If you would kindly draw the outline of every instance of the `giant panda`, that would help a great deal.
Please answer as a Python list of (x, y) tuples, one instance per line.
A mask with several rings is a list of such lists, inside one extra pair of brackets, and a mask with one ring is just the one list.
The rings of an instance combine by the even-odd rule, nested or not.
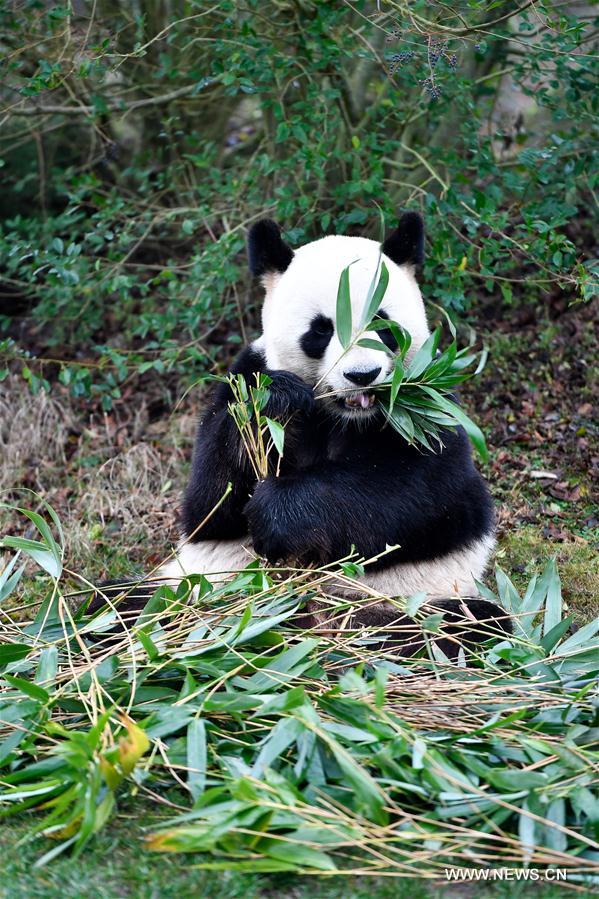
[[(269, 219), (258, 221), (248, 233), (249, 268), (263, 285), (262, 334), (241, 352), (231, 369), (253, 384), (255, 372), (266, 372), (272, 380), (265, 415), (287, 422), (284, 453), (279, 471), (258, 483), (242, 447), (237, 428), (227, 408), (232, 396), (228, 383), (220, 383), (198, 428), (190, 476), (182, 507), (182, 540), (175, 555), (158, 573), (170, 583), (190, 574), (206, 574), (212, 581), (225, 578), (259, 556), (274, 565), (284, 563), (322, 566), (348, 556), (352, 549), (363, 559), (375, 559), (360, 578), (370, 598), (367, 615), (355, 614), (353, 624), (389, 624), (401, 617), (391, 599), (426, 592), (430, 605), (443, 611), (451, 625), (468, 620), (468, 630), (481, 640), (490, 633), (483, 624), (504, 632), (510, 628), (498, 607), (479, 597), (476, 580), (482, 578), (494, 545), (494, 517), (489, 491), (473, 463), (469, 442), (463, 430), (445, 432), (442, 451), (428, 452), (407, 443), (387, 422), (372, 389), (389, 377), (394, 359), (385, 349), (397, 350), (390, 328), (370, 333), (382, 350), (355, 345), (345, 354), (336, 331), (336, 300), (340, 274), (348, 265), (354, 324), (360, 320), (367, 291), (382, 254), (389, 273), (389, 284), (377, 316), (398, 322), (411, 336), (414, 353), (430, 335), (416, 272), (424, 253), (424, 225), (419, 213), (406, 212), (383, 244), (361, 237), (330, 235), (293, 250), (283, 239), (280, 227)], [(232, 491), (222, 500), (230, 482)]]
[[(288, 421), (285, 450), (280, 471), (257, 484), (229, 411), (230, 386), (221, 383), (198, 429), (190, 478), (182, 508), (183, 539), (175, 558), (160, 571), (168, 579), (199, 572), (217, 578), (240, 569), (258, 555), (273, 564), (291, 560), (304, 565), (323, 565), (348, 556), (352, 548), (365, 559), (380, 558), (365, 567), (363, 583), (384, 597), (404, 597), (423, 592), (455, 614), (465, 599), (470, 616), (505, 622), (499, 611), (479, 598), (475, 580), (482, 578), (495, 542), (493, 508), (487, 487), (473, 464), (469, 442), (463, 430), (445, 433), (441, 452), (425, 452), (411, 445), (388, 425), (371, 389), (389, 377), (393, 359), (384, 348), (397, 349), (390, 329), (372, 332), (382, 351), (355, 345), (345, 355), (335, 328), (337, 289), (341, 273), (348, 264), (354, 324), (360, 321), (364, 300), (382, 252), (390, 280), (378, 317), (396, 320), (411, 336), (414, 353), (430, 334), (415, 269), (423, 262), (424, 226), (419, 213), (406, 212), (383, 244), (361, 237), (327, 236), (292, 251), (275, 222), (261, 219), (249, 231), (248, 250), (250, 269), (265, 288), (261, 335), (241, 352), (231, 370), (252, 383), (254, 372), (266, 372), (272, 380), (266, 415)], [(232, 492), (215, 510), (230, 482)], [(397, 606), (387, 604), (392, 618)]]

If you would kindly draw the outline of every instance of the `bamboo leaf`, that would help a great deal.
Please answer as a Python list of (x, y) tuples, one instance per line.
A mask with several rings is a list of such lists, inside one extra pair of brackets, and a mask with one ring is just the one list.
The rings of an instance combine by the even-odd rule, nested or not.
[(390, 407), (393, 408), (402, 383), (404, 378), (404, 368), (403, 363), (400, 357), (397, 357), (395, 361), (391, 384), (390, 397), (389, 401), (390, 403)]
[[(55, 578), (59, 577), (62, 570), (62, 551), (55, 539), (48, 524), (40, 514), (32, 510), (19, 507), (12, 507), (2, 503), (0, 507), (12, 509), (27, 517), (36, 527), (42, 538), (42, 542), (15, 537), (4, 537), (4, 545), (23, 550), (27, 553)], [(52, 519), (56, 522), (60, 534), (63, 535), (56, 513), (48, 505), (44, 504), (51, 514)], [(17, 541), (25, 541), (19, 546)], [(29, 549), (24, 547), (28, 545)]]
[(365, 337), (359, 339), (356, 343), (357, 346), (366, 348), (371, 349), (378, 352), (383, 352), (389, 355), (393, 355), (387, 346), (381, 341), (379, 341)]
[[(389, 279), (389, 274), (388, 269), (381, 256), (379, 256), (380, 266), (380, 274), (374, 291), (370, 292), (365, 303), (362, 319), (361, 323), (362, 327), (372, 320), (381, 305), (388, 287)], [(377, 262), (377, 272), (379, 267)]]
[(535, 821), (528, 813), (528, 806), (526, 802), (523, 805), (523, 809), (519, 816), (519, 835), (523, 861), (525, 864), (529, 862), (534, 850), (536, 843), (536, 826)]
[(41, 652), (37, 669), (35, 676), (35, 682), (39, 684), (46, 684), (53, 685), (55, 680), (58, 669), (58, 649), (56, 645), (48, 647)]
[(428, 594), (424, 592), (419, 592), (409, 597), (406, 604), (406, 614), (413, 618), (426, 601), (428, 597)]
[(145, 731), (127, 716), (121, 716), (126, 729), (126, 734), (120, 738), (118, 746), (118, 757), (123, 774), (130, 774), (141, 757), (146, 753), (150, 746), (150, 742)]
[(270, 418), (266, 417), (266, 421), (271, 438), (279, 456), (283, 455), (285, 435), (285, 429), (280, 423)]
[(439, 345), (441, 334), (440, 328), (437, 328), (427, 339), (415, 354), (407, 368), (406, 377), (412, 380), (418, 377), (432, 361)]
[(408, 443), (413, 443), (415, 430), (412, 418), (407, 411), (400, 406), (399, 405), (387, 412), (388, 419), (393, 427), (401, 434)]
[(575, 633), (562, 643), (559, 648), (559, 655), (565, 655), (579, 647), (583, 647), (585, 643), (592, 641), (599, 630), (599, 618), (597, 618), (578, 629)]
[(18, 570), (13, 572), (13, 570), (19, 557), (19, 551), (13, 557), (0, 575), (0, 602), (7, 598), (17, 586), (21, 578), (25, 568), (25, 564), (22, 564)]
[(433, 397), (438, 403), (441, 408), (455, 417), (457, 421), (464, 429), (483, 461), (488, 461), (489, 457), (483, 433), (480, 429), (463, 411), (458, 405), (442, 396), (437, 392), (428, 387), (423, 387), (423, 390)]
[(295, 718), (283, 718), (275, 725), (261, 749), (254, 763), (252, 770), (253, 776), (258, 777), (263, 773), (264, 769), (270, 766), (300, 735), (304, 729), (303, 723)]
[(32, 648), (30, 645), (22, 643), (9, 642), (7, 643), (0, 643), (0, 668), (3, 668), (10, 664), (23, 658), (29, 654)]
[(344, 350), (348, 348), (350, 344), (353, 330), (352, 319), (352, 310), (350, 290), (349, 272), (352, 262), (343, 271), (339, 281), (336, 308), (336, 328), (338, 338)]
[(4, 547), (16, 549), (23, 551), (54, 578), (58, 578), (62, 571), (62, 563), (60, 557), (57, 558), (55, 553), (42, 542), (22, 537), (6, 536), (0, 543)]
[(264, 850), (268, 856), (294, 866), (298, 869), (313, 869), (325, 871), (336, 871), (337, 867), (331, 857), (323, 851), (293, 843), (287, 839), (283, 842), (273, 842)]
[(562, 607), (561, 582), (557, 570), (555, 559), (554, 557), (550, 562), (548, 567), (549, 577), (543, 627), (545, 636), (561, 621)]
[(4, 680), (17, 690), (37, 701), (45, 704), (49, 701), (50, 695), (47, 691), (35, 683), (19, 677), (3, 674)]
[(205, 720), (196, 718), (189, 723), (187, 730), (187, 750), (188, 786), (195, 803), (204, 792), (206, 781), (207, 753)]
[(573, 620), (569, 617), (560, 621), (544, 635), (540, 642), (540, 644), (547, 653), (550, 653), (554, 647), (568, 630)]

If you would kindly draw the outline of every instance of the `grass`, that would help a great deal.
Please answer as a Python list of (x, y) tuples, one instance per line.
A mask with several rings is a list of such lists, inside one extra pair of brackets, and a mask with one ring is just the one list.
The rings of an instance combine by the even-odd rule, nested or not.
[[(2, 500), (26, 505), (31, 502), (31, 490), (35, 491), (58, 510), (64, 526), (68, 558), (77, 560), (76, 569), (93, 580), (117, 577), (143, 569), (152, 561), (152, 554), (177, 541), (177, 508), (188, 466), (187, 459), (198, 415), (198, 407), (190, 399), (182, 413), (152, 420), (149, 400), (143, 399), (134, 408), (128, 408), (124, 420), (114, 415), (90, 415), (84, 406), (65, 396), (58, 387), (50, 398), (43, 390), (32, 396), (26, 385), (18, 377), (4, 380), (0, 409), (0, 450), (4, 463), (0, 469), (0, 495)], [(24, 532), (24, 519), (0, 508), (0, 532)]]
[[(0, 848), (9, 860), (4, 872), (4, 895), (13, 899), (41, 899), (93, 897), (97, 899), (113, 899), (117, 896), (145, 899), (150, 896), (166, 899), (195, 895), (211, 899), (244, 899), (280, 894), (289, 888), (289, 896), (338, 897), (348, 893), (344, 883), (319, 884), (310, 878), (271, 876), (232, 872), (207, 872), (193, 867), (198, 858), (155, 855), (138, 851), (144, 829), (156, 824), (158, 818), (155, 811), (145, 803), (140, 801), (130, 803), (81, 858), (57, 860), (51, 868), (36, 872), (31, 870), (37, 854), (32, 844), (24, 844), (14, 851), (17, 838), (26, 836), (27, 824), (14, 825), (0, 830)], [(375, 887), (377, 897), (393, 899), (410, 895), (415, 899), (425, 899), (431, 893), (415, 879), (406, 883), (394, 884), (379, 883)], [(358, 899), (367, 895), (368, 885), (358, 882), (350, 894)]]
[[(598, 614), (599, 556), (596, 548), (590, 541), (573, 536), (572, 540), (553, 543), (552, 550), (555, 555), (562, 583), (563, 595), (567, 608), (575, 614), (576, 620), (583, 623), (590, 620)], [(515, 585), (522, 589), (532, 576), (543, 564), (547, 556), (548, 548), (548, 540), (535, 525), (523, 525), (512, 531), (506, 530), (502, 535), (499, 542), (497, 557), (501, 565), (511, 572)]]
[(436, 882), (426, 883), (419, 879), (347, 878), (325, 880), (295, 875), (266, 875), (231, 872), (212, 872), (194, 868), (197, 857), (153, 855), (139, 852), (138, 846), (144, 830), (156, 824), (156, 810), (139, 800), (129, 802), (80, 858), (59, 858), (51, 867), (40, 870), (32, 869), (38, 854), (34, 844), (20, 841), (25, 838), (30, 823), (26, 821), (0, 826), (0, 851), (3, 861), (0, 899), (182, 899), (193, 896), (209, 899), (341, 899), (441, 899), (446, 896), (458, 898), (473, 896), (494, 899), (517, 899), (534, 895), (534, 899), (562, 899), (565, 889), (546, 884), (527, 886), (518, 882), (475, 887)]

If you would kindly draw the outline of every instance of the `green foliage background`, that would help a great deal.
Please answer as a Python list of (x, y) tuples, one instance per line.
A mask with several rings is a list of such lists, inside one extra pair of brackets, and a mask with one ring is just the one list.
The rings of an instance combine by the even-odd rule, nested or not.
[(281, 221), (292, 244), (332, 232), (378, 234), (380, 206), (390, 224), (400, 208), (421, 208), (427, 220), (426, 295), (458, 314), (489, 294), (536, 303), (544, 292), (565, 291), (571, 300), (590, 298), (597, 285), (591, 262), (598, 165), (592, 137), (597, 128), (596, 27), (592, 5), (578, 3), (432, 2), (318, 2), (303, 0), (197, 2), (177, 0), (126, 3), (115, 0), (58, 5), (27, 1), (0, 7), (3, 190), (0, 196), (1, 310), (3, 372), (16, 365), (36, 389), (59, 376), (75, 396), (89, 397), (108, 409), (132, 375), (173, 371), (191, 380), (211, 368), (223, 345), (233, 345), (257, 327), (243, 253), (246, 226), (264, 214)]

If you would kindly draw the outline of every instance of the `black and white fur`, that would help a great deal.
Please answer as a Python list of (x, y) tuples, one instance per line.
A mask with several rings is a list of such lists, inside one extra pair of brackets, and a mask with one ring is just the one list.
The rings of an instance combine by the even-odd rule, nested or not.
[[(345, 355), (334, 328), (338, 278), (349, 262), (354, 325), (360, 321), (365, 297), (379, 258), (379, 243), (360, 237), (330, 236), (291, 251), (274, 222), (265, 219), (254, 225), (249, 234), (249, 266), (265, 287), (262, 335), (240, 354), (232, 369), (252, 382), (254, 372), (266, 372), (272, 379), (267, 416), (289, 421), (281, 471), (258, 484), (240, 446), (238, 431), (226, 407), (231, 397), (228, 385), (220, 384), (198, 430), (191, 476), (183, 504), (183, 540), (176, 556), (160, 574), (173, 579), (192, 572), (223, 577), (260, 555), (272, 563), (287, 560), (324, 565), (349, 554), (353, 546), (360, 556), (370, 558), (384, 552), (387, 546), (399, 546), (366, 568), (364, 583), (386, 596), (408, 596), (423, 590), (432, 598), (477, 596), (476, 579), (481, 578), (494, 544), (493, 507), (484, 482), (474, 466), (467, 437), (462, 431), (445, 433), (443, 452), (429, 453), (410, 445), (385, 422), (365, 389), (385, 380), (393, 363), (383, 344), (390, 345), (390, 331), (369, 332), (370, 337), (381, 341), (381, 351), (355, 346)], [(422, 262), (424, 237), (421, 216), (407, 212), (382, 248), (390, 282), (378, 315), (398, 321), (411, 335), (414, 352), (430, 335), (421, 295), (415, 276), (415, 267)], [(233, 492), (213, 511), (231, 481)]]

